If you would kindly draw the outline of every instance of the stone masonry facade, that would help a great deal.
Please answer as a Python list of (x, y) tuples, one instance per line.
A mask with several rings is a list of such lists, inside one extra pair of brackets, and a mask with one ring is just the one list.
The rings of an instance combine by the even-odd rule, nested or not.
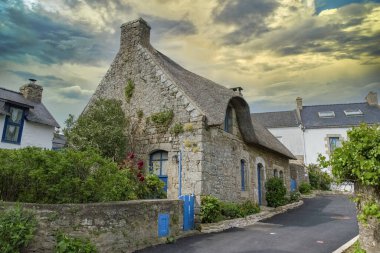
[[(209, 125), (202, 109), (175, 82), (173, 78), (152, 55), (156, 52), (149, 42), (149, 35), (150, 27), (144, 20), (140, 19), (125, 24), (121, 28), (121, 42), (120, 49), (108, 71), (102, 80), (90, 101), (88, 107), (98, 98), (116, 99), (122, 101), (125, 114), (130, 120), (130, 125), (128, 131), (130, 148), (148, 165), (151, 153), (160, 150), (167, 152), (168, 156), (166, 165), (168, 185), (167, 196), (171, 199), (178, 198), (181, 183), (181, 194), (195, 194), (199, 206), (201, 195), (211, 194), (228, 201), (258, 200), (257, 165), (262, 166), (262, 191), (264, 195), (264, 181), (273, 175), (273, 169), (277, 168), (283, 171), (284, 181), (289, 190), (290, 184), (289, 159), (271, 150), (246, 144), (242, 138), (236, 118), (235, 110), (233, 110), (233, 133), (224, 132), (223, 125)], [(166, 111), (173, 111), (173, 118), (168, 126), (159, 126), (154, 124), (151, 119), (152, 114)], [(240, 166), (242, 158), (246, 163), (248, 179), (246, 191), (241, 190), (241, 173)], [(134, 84), (133, 92), (130, 99), (126, 99), (125, 91), (128, 84)], [(173, 133), (172, 128), (177, 125), (185, 127), (183, 133)], [(178, 162), (180, 150), (182, 153), (182, 160)], [(179, 176), (179, 166), (180, 162), (183, 166)]]

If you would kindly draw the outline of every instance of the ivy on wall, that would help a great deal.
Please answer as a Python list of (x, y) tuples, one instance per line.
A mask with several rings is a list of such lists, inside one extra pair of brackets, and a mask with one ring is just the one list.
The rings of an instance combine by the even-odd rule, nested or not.
[(157, 126), (165, 127), (167, 128), (171, 123), (173, 119), (174, 115), (173, 110), (165, 110), (157, 113), (152, 114), (150, 117), (150, 121)]

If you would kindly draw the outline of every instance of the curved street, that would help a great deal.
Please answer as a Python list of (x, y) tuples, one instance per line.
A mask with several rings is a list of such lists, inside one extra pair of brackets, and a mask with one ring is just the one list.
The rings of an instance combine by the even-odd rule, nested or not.
[(310, 199), (304, 199), (304, 204), (300, 207), (244, 228), (234, 228), (219, 233), (205, 234), (179, 239), (173, 244), (158, 245), (137, 252), (144, 253), (162, 252), (169, 253), (215, 253), (247, 253), (251, 252), (264, 253), (330, 253), (335, 250), (358, 234), (355, 205), (351, 202), (347, 196), (339, 195), (326, 195), (317, 197)]

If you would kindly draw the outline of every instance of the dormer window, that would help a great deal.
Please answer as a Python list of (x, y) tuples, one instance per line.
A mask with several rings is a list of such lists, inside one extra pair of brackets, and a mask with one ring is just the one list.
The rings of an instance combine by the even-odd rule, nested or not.
[(353, 109), (355, 110), (349, 109), (348, 110), (344, 110), (345, 115), (348, 116), (363, 116), (363, 112), (359, 109)]
[(232, 111), (232, 107), (230, 106), (228, 106), (226, 112), (224, 126), (224, 131), (229, 132), (227, 133), (232, 133), (233, 120)]
[(4, 126), (2, 137), (2, 142), (12, 143), (15, 144), (19, 144), (21, 143), (21, 139), (24, 122), (24, 110), (20, 108), (12, 106), (9, 106), (9, 114), (6, 116)]
[(321, 118), (334, 118), (335, 116), (335, 115), (334, 111), (321, 111), (323, 112), (318, 112), (318, 116)]

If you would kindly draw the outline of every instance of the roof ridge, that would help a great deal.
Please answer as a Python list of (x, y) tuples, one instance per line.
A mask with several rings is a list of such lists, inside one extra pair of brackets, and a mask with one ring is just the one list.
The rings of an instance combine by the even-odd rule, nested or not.
[(15, 93), (22, 95), (22, 93), (18, 91), (11, 90), (3, 87), (0, 87), (0, 89), (4, 89), (3, 90)]
[(343, 105), (358, 104), (368, 104), (365, 102), (356, 102), (352, 103), (342, 103), (328, 104), (312, 105), (305, 105), (302, 107), (309, 107), (324, 106), (328, 106), (339, 105)]
[(288, 110), (284, 111), (277, 111), (263, 112), (252, 112), (251, 115), (256, 114), (261, 114), (272, 113), (276, 113), (289, 112), (293, 112), (296, 110)]

